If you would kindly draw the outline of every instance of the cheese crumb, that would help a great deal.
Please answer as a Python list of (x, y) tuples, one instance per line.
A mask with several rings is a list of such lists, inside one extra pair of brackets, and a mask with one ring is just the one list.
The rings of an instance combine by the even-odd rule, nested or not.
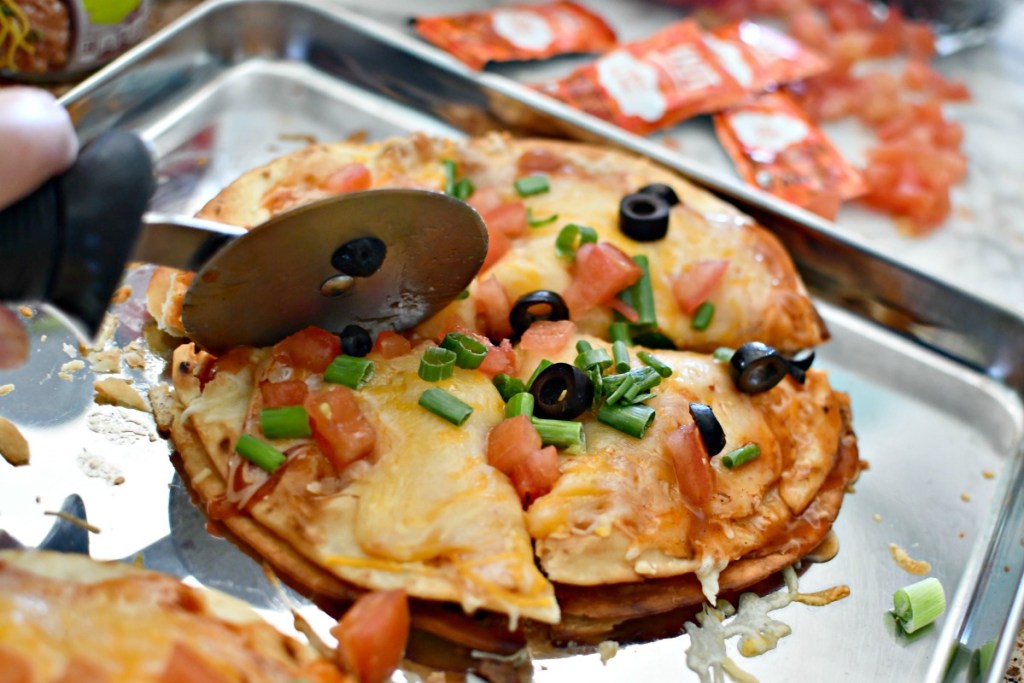
[(618, 653), (619, 647), (619, 643), (611, 640), (601, 641), (597, 647), (598, 652), (603, 666), (609, 660), (614, 657)]
[(58, 375), (59, 378), (66, 381), (73, 381), (74, 378), (73, 373), (85, 368), (85, 363), (81, 360), (73, 360), (67, 362), (62, 365)]
[(113, 373), (118, 371), (120, 367), (121, 351), (115, 347), (111, 349), (93, 351), (88, 354), (88, 359), (91, 364), (93, 371), (100, 373)]
[(131, 384), (129, 380), (118, 377), (107, 377), (94, 382), (95, 399), (97, 403), (113, 405), (143, 411), (148, 411), (149, 407), (145, 400)]
[(889, 546), (890, 553), (895, 562), (904, 570), (911, 574), (918, 575), (924, 575), (931, 571), (931, 566), (929, 562), (922, 560), (915, 560), (910, 557), (905, 550), (895, 543), (890, 543)]
[(872, 514), (872, 519), (876, 522), (881, 522), (882, 518), (880, 514), (876, 513)]
[(15, 385), (12, 383), (7, 383), (9, 384), (0, 385), (0, 396), (3, 396), (12, 392), (15, 390)]
[(989, 470), (983, 470), (982, 472), (982, 476), (986, 479), (994, 479), (996, 475), (993, 471)]
[(62, 346), (63, 351), (69, 358), (76, 358), (78, 355), (78, 349), (74, 346), (65, 342)]
[(971, 498), (970, 494), (966, 492), (963, 492), (960, 497), (963, 502), (970, 502)]
[(18, 311), (22, 314), (21, 315), (27, 318), (32, 318), (35, 314), (34, 310), (28, 306), (23, 305), (18, 307)]

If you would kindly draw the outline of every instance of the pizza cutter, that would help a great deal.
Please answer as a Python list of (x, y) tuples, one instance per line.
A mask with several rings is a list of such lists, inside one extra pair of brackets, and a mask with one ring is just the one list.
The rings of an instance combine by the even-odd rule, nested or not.
[(489, 241), (482, 219), (467, 203), (437, 192), (395, 189), (356, 192), (325, 199), (285, 212), (248, 231), (216, 222), (144, 212), (154, 189), (151, 158), (144, 143), (134, 134), (110, 131), (85, 148), (72, 168), (0, 214), (0, 300), (36, 300), (52, 303), (89, 336), (95, 335), (127, 261), (144, 261), (197, 272), (184, 298), (182, 321), (187, 334), (202, 348), (216, 353), (239, 345), (267, 346), (310, 324), (339, 333), (348, 324), (358, 324), (373, 335), (385, 329), (402, 330), (413, 326), (440, 310), (465, 290), (483, 263)]

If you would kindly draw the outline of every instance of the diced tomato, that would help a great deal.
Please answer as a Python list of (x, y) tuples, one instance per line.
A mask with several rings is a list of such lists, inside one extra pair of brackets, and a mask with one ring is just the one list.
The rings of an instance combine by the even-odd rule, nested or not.
[(310, 416), (314, 439), (339, 473), (343, 471), (353, 462), (371, 453), (376, 443), (376, 432), (363, 414), (352, 390), (347, 387), (339, 385), (331, 385), (309, 394), (303, 403)]
[(333, 359), (341, 353), (340, 337), (320, 328), (311, 326), (293, 334), (277, 343), (273, 348), (273, 356), (280, 362), (291, 367), (304, 369), (314, 372), (322, 373), (326, 369)]
[(835, 31), (848, 32), (859, 29), (870, 29), (877, 23), (871, 7), (868, 3), (859, 0), (831, 0), (823, 6), (830, 25)]
[(509, 339), (504, 338), (499, 345), (495, 346), (488, 341), (489, 348), (486, 356), (481, 364), (478, 368), (479, 371), (492, 378), (501, 373), (514, 374), (516, 367), (516, 356)]
[(309, 388), (303, 380), (286, 380), (279, 382), (263, 382), (260, 387), (263, 407), (268, 408), (302, 405)]
[(703, 302), (707, 300), (710, 295), (720, 283), (729, 265), (729, 260), (725, 259), (718, 260), (704, 259), (690, 264), (682, 269), (671, 278), (672, 292), (681, 311), (687, 315), (692, 315)]
[(523, 176), (535, 173), (554, 173), (567, 168), (571, 168), (571, 162), (564, 156), (546, 148), (535, 147), (528, 150), (519, 157), (517, 164), (518, 175)]
[(478, 284), (475, 294), (475, 306), (477, 314), (483, 319), (483, 325), (488, 337), (493, 340), (499, 340), (509, 337), (512, 332), (509, 320), (512, 304), (509, 296), (503, 285), (493, 275)]
[(0, 645), (0, 683), (32, 683), (33, 679), (33, 667), (30, 661), (24, 656), (13, 650)]
[(163, 671), (158, 680), (161, 683), (229, 683), (231, 679), (217, 670), (213, 664), (194, 651), (193, 648), (181, 642), (176, 641)]
[(902, 41), (904, 49), (912, 58), (925, 59), (931, 59), (936, 53), (934, 32), (925, 24), (916, 22), (904, 22), (902, 34)]
[(576, 333), (576, 325), (570, 320), (548, 321), (541, 320), (533, 323), (523, 334), (520, 343), (521, 349), (539, 352), (545, 354), (555, 354), (562, 350), (565, 346)]
[(379, 333), (374, 346), (373, 351), (380, 354), (386, 359), (392, 359), (400, 356), (405, 355), (411, 351), (412, 346), (408, 339), (395, 331), (385, 330)]
[(610, 308), (624, 317), (628, 322), (635, 323), (639, 321), (640, 316), (637, 310), (617, 297), (613, 297), (606, 302)]
[(330, 631), (338, 639), (337, 654), (340, 664), (355, 675), (359, 683), (384, 683), (401, 663), (407, 643), (410, 624), (410, 614), (407, 595), (402, 589), (367, 593), (360, 597)]
[(514, 468), (524, 461), (528, 455), (542, 447), (542, 441), (540, 436), (527, 415), (519, 415), (512, 418), (507, 418), (491, 429), (488, 436), (487, 455), (488, 463), (508, 476), (512, 474)]
[(368, 168), (363, 163), (350, 163), (343, 166), (326, 177), (322, 183), (323, 188), (329, 191), (337, 193), (344, 193), (370, 189), (372, 182), (372, 177)]
[(501, 259), (511, 247), (511, 241), (503, 232), (493, 229), (488, 226), (488, 246), (484, 261), (481, 266), (480, 273), (485, 272)]
[(822, 52), (827, 52), (829, 44), (830, 32), (825, 22), (813, 8), (805, 8), (795, 12), (789, 17), (788, 26), (789, 33), (797, 40), (807, 46)]
[(714, 492), (714, 475), (707, 452), (695, 422), (690, 422), (669, 433), (665, 439), (665, 445), (674, 467), (680, 491), (685, 503), (694, 511), (704, 511), (711, 500)]
[(606, 242), (584, 244), (577, 251), (574, 263), (574, 277), (562, 296), (574, 317), (580, 315), (594, 306), (608, 301), (622, 290), (638, 281), (643, 273), (642, 269), (627, 255), (617, 247)]
[(29, 340), (27, 330), (18, 315), (0, 303), (0, 369), (7, 368), (12, 368), (22, 364), (27, 360), (29, 352)]
[(487, 185), (476, 188), (472, 195), (468, 198), (467, 202), (483, 216), (488, 212), (498, 208), (503, 202), (501, 195), (493, 185)]
[(524, 508), (528, 508), (534, 500), (550, 492), (560, 475), (558, 454), (555, 446), (548, 446), (529, 453), (526, 458), (514, 467), (510, 477), (523, 504)]
[(483, 215), (484, 220), (488, 228), (489, 235), (496, 231), (502, 233), (508, 237), (516, 237), (525, 233), (528, 226), (528, 218), (525, 204), (521, 201), (507, 202)]

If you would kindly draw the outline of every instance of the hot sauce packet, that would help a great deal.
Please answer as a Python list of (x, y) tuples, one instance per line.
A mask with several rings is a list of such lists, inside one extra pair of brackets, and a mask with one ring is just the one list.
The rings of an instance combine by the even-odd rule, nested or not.
[(861, 174), (844, 159), (833, 145), (791, 96), (783, 92), (773, 92), (758, 96), (714, 116), (714, 125), (718, 137), (735, 164), (740, 174), (748, 183), (788, 201), (833, 219), (842, 201), (865, 194), (866, 186)]
[(603, 52), (617, 46), (615, 32), (602, 18), (585, 7), (569, 1), (559, 1), (540, 5), (505, 6), (484, 11), (452, 16), (421, 17), (415, 20), (415, 30), (425, 39), (452, 54), (472, 68), (481, 69), (488, 62), (540, 59), (566, 53)]
[(650, 37), (619, 47), (557, 81), (538, 85), (538, 89), (584, 111), (636, 133), (645, 134), (667, 127), (697, 114), (719, 110), (742, 99), (747, 93), (719, 62), (704, 42), (699, 27), (690, 19), (672, 24)]
[(827, 58), (803, 45), (787, 35), (770, 27), (742, 19), (719, 27), (704, 36), (705, 42), (732, 77), (750, 92), (760, 92), (782, 84), (807, 78), (827, 71), (831, 64)]

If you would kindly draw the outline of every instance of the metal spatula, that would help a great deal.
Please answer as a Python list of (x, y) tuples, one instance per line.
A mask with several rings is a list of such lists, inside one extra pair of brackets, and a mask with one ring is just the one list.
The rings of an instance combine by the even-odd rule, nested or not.
[(96, 333), (127, 261), (143, 261), (198, 271), (184, 299), (183, 322), (187, 334), (203, 348), (215, 352), (239, 345), (268, 345), (307, 325), (317, 325), (338, 333), (347, 324), (360, 324), (372, 334), (384, 329), (407, 329), (438, 311), (464, 291), (483, 263), (489, 241), (481, 217), (468, 204), (439, 193), (415, 190), (378, 190), (339, 195), (283, 213), (249, 231), (209, 221), (144, 213), (153, 189), (152, 163), (144, 143), (132, 134), (108, 133), (85, 148), (72, 169), (0, 214), (0, 300), (34, 300), (52, 303), (91, 335)]

